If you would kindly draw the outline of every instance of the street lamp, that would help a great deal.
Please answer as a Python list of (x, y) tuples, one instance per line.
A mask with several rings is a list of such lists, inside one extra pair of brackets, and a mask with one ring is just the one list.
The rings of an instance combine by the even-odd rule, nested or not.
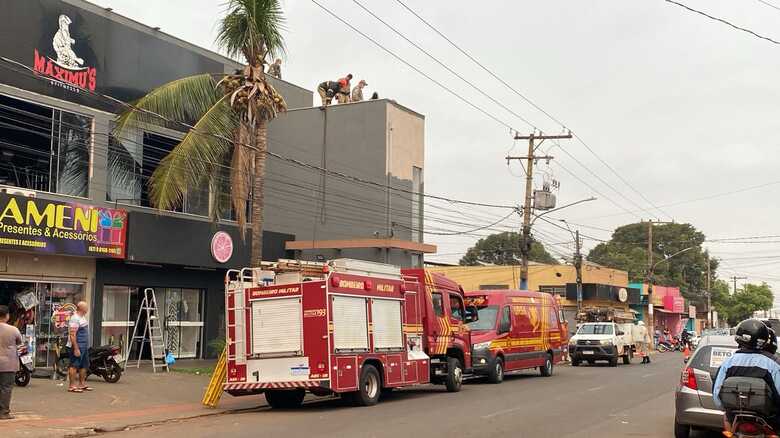
[[(660, 260), (651, 266), (647, 273), (648, 295), (648, 307), (652, 306), (652, 297), (653, 289), (652, 280), (654, 269), (660, 264), (668, 261), (672, 258), (697, 247), (691, 246), (665, 257), (664, 259)], [(651, 317), (648, 326), (651, 331), (654, 325)], [(654, 347), (654, 345), (650, 344)]]

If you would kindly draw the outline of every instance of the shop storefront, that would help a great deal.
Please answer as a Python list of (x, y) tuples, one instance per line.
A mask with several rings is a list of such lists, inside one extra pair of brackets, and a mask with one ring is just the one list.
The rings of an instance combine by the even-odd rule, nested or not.
[(124, 258), (127, 214), (124, 210), (98, 207), (86, 204), (25, 197), (0, 193), (0, 303), (11, 308), (11, 323), (19, 328), (33, 347), (35, 364), (38, 369), (51, 369), (60, 345), (65, 343), (67, 321), (79, 300), (91, 304), (95, 273), (95, 260), (101, 258)]
[(656, 289), (660, 292), (659, 287), (654, 286), (653, 301), (660, 304), (654, 307), (654, 329), (662, 332), (667, 329), (673, 335), (677, 335), (682, 331), (683, 327), (685, 313), (684, 300), (679, 294), (679, 289), (675, 288), (665, 288), (664, 295), (660, 295), (656, 299)]

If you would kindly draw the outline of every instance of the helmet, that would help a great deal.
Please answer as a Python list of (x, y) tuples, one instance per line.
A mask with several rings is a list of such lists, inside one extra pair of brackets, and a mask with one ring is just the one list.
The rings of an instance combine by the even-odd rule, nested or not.
[(739, 323), (736, 330), (735, 340), (741, 348), (755, 350), (759, 350), (763, 349), (765, 344), (769, 342), (770, 335), (768, 327), (760, 320), (756, 319), (748, 319)]
[(770, 352), (768, 353), (772, 354), (776, 354), (778, 347), (778, 342), (777, 337), (775, 332), (772, 328), (768, 328), (769, 334), (769, 339), (767, 343), (764, 347), (764, 351)]

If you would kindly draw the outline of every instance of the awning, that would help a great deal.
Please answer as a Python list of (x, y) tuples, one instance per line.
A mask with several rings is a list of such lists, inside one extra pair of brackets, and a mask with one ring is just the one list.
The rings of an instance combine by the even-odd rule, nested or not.
[(684, 313), (680, 312), (673, 312), (673, 311), (662, 308), (658, 308), (654, 307), (653, 310), (654, 312), (658, 311), (657, 312), (669, 314), (674, 314), (681, 315)]

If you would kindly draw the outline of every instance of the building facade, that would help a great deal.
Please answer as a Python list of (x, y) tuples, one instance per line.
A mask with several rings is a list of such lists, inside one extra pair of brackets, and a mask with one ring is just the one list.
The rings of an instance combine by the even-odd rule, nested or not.
[[(631, 304), (639, 302), (639, 290), (630, 288), (628, 284), (628, 276), (627, 272), (605, 267), (584, 261), (582, 269), (582, 307), (609, 307), (629, 311)], [(564, 316), (570, 327), (576, 327), (577, 300), (576, 283), (576, 269), (570, 265), (553, 265), (531, 264), (529, 268), (528, 280), (529, 290), (536, 290), (550, 293), (558, 297)], [(435, 272), (440, 272), (457, 282), (467, 291), (494, 289), (518, 289), (520, 282), (520, 266), (459, 266), (435, 267), (429, 268)]]
[[(118, 101), (130, 102), (169, 81), (191, 75), (232, 73), (241, 64), (81, 0), (0, 0), (0, 7), (10, 16), (0, 33), (0, 133), (0, 304), (11, 304), (14, 323), (36, 343), (36, 362), (39, 367), (50, 367), (57, 344), (63, 341), (64, 324), (77, 301), (89, 302), (93, 344), (112, 343), (127, 348), (145, 288), (153, 289), (163, 315), (167, 348), (180, 358), (209, 356), (208, 343), (224, 334), (224, 276), (227, 269), (248, 266), (252, 243), (249, 231), (242, 232), (232, 218), (226, 193), (208, 185), (188, 191), (178, 211), (159, 211), (150, 204), (148, 180), (161, 160), (185, 134), (168, 126), (146, 127), (123, 139), (112, 135), (116, 116), (124, 107)], [(270, 150), (291, 159), (269, 159), (263, 256), (267, 260), (298, 256), (309, 258), (347, 256), (408, 266), (421, 263), (421, 254), (434, 250), (422, 242), (423, 117), (385, 99), (323, 110), (312, 108), (313, 92), (285, 81), (270, 79), (292, 110), (269, 126)], [(346, 177), (337, 177), (321, 168), (342, 171)]]

